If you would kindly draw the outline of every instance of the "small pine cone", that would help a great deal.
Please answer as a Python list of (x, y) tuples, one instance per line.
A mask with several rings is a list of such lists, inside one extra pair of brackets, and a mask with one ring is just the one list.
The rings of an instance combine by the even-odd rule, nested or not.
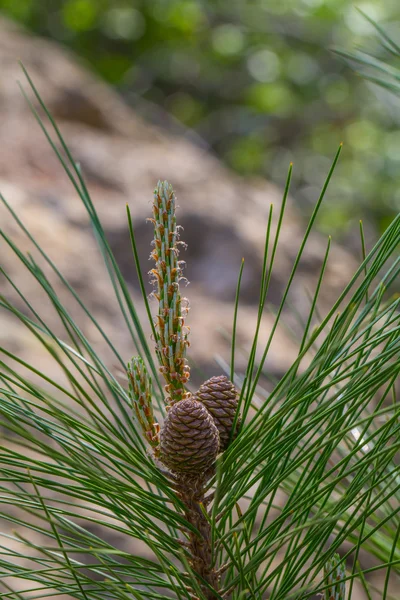
[[(233, 383), (224, 375), (215, 376), (203, 383), (194, 397), (204, 405), (212, 416), (219, 432), (220, 438), (220, 451), (222, 452), (227, 449), (230, 440), (231, 432), (238, 404), (238, 395)], [(238, 418), (235, 435), (236, 435), (241, 421)]]
[(213, 465), (219, 450), (219, 437), (218, 430), (206, 408), (198, 401), (191, 399), (185, 399), (174, 404), (169, 410), (161, 432), (160, 460), (174, 472), (197, 476), (201, 475)]

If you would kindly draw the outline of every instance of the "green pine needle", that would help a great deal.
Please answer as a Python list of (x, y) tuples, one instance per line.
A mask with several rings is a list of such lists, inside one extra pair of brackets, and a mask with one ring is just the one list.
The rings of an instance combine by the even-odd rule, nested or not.
[[(221, 569), (221, 587), (215, 598), (271, 600), (306, 599), (328, 590), (326, 565), (331, 565), (339, 549), (346, 548), (346, 587), (351, 590), (355, 579), (368, 589), (366, 576), (382, 569), (385, 575), (384, 598), (388, 598), (389, 578), (400, 575), (399, 531), (400, 469), (396, 456), (400, 446), (400, 412), (395, 390), (400, 368), (400, 300), (398, 295), (400, 216), (396, 217), (368, 254), (361, 229), (363, 259), (349, 282), (324, 316), (318, 305), (331, 245), (329, 238), (301, 334), (297, 333), (298, 357), (269, 393), (264, 392), (265, 362), (278, 327), (292, 328), (285, 323), (289, 292), (340, 154), (339, 148), (307, 227), (267, 340), (260, 337), (263, 313), (270, 308), (268, 298), (292, 171), (290, 166), (276, 232), (272, 232), (272, 207), (268, 217), (257, 321), (245, 373), (235, 373), (236, 330), (243, 263), (240, 269), (234, 311), (232, 352), (227, 370), (240, 386), (244, 418), (239, 435), (218, 459), (216, 474), (208, 487), (213, 499), (203, 508), (211, 525), (215, 567)], [(121, 384), (73, 318), (40, 266), (43, 260), (103, 338), (104, 344), (125, 370), (126, 361), (114, 343), (4, 198), (10, 217), (31, 242), (34, 251), (28, 257), (3, 230), (4, 250), (13, 253), (49, 300), (65, 333), (54, 335), (45, 308), (25, 295), (8, 273), (3, 272), (9, 288), (0, 303), (9, 318), (17, 321), (47, 354), (54, 367), (48, 371), (23, 360), (10, 349), (1, 348), (0, 395), (0, 423), (4, 431), (0, 454), (0, 515), (3, 523), (0, 544), (0, 598), (53, 597), (64, 594), (76, 599), (147, 599), (204, 597), (207, 584), (192, 570), (187, 545), (188, 531), (199, 534), (185, 517), (185, 507), (171, 477), (148, 454), (141, 429), (146, 423), (135, 422), (127, 383)], [(128, 289), (110, 248), (81, 173), (49, 112), (26, 72), (31, 89), (45, 114), (46, 124), (32, 107), (33, 112), (88, 212), (110, 281), (140, 364), (154, 381), (153, 392), (148, 380), (140, 380), (148, 404), (151, 397), (162, 405), (157, 368)], [(360, 567), (361, 550), (374, 557), (374, 567)], [(128, 209), (134, 263), (139, 267), (133, 229)], [(139, 271), (146, 311), (151, 316)]]

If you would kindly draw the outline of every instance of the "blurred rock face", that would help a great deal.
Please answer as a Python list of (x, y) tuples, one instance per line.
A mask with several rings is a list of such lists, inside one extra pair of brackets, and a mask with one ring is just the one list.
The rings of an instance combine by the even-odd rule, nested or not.
[[(131, 207), (143, 270), (147, 272), (152, 228), (144, 219), (149, 216), (153, 189), (157, 179), (168, 179), (174, 186), (180, 206), (178, 218), (184, 227), (182, 238), (189, 247), (180, 257), (188, 262), (186, 274), (191, 283), (187, 290), (191, 305), (191, 356), (209, 376), (220, 370), (214, 362), (214, 353), (228, 357), (229, 346), (220, 331), (230, 334), (237, 277), (242, 257), (245, 259), (237, 340), (246, 350), (252, 338), (269, 206), (273, 203), (273, 232), (276, 226), (282, 195), (281, 190), (262, 180), (246, 181), (228, 171), (214, 158), (185, 139), (169, 136), (139, 118), (112, 91), (95, 79), (72, 57), (50, 43), (30, 37), (7, 22), (0, 22), (0, 51), (0, 189), (25, 223), (101, 322), (112, 329), (113, 338), (127, 360), (133, 352), (81, 202), (32, 115), (15, 80), (29, 90), (17, 61), (21, 59), (58, 123), (75, 159), (79, 162), (113, 250), (138, 302), (138, 312), (142, 314), (126, 219), (125, 202)], [(270, 307), (279, 303), (302, 238), (303, 229), (293, 203), (288, 202), (269, 293)], [(304, 319), (310, 303), (306, 292), (313, 293), (327, 242), (314, 233), (307, 247), (289, 298)], [(338, 248), (332, 250), (319, 305), (322, 315), (354, 271), (353, 260)], [(266, 366), (276, 375), (282, 374), (296, 356), (297, 341), (279, 329)], [(40, 301), (40, 291), (9, 249), (3, 248), (3, 261), (9, 273), (29, 292), (31, 301)], [(29, 346), (24, 339), (25, 333), (7, 320), (1, 334), (24, 354), (29, 354)], [(31, 249), (26, 238), (8, 215), (1, 213), (3, 227), (25, 250)], [(260, 338), (261, 345), (270, 330), (272, 319), (267, 310)], [(97, 336), (84, 318), (82, 324), (88, 335)], [(48, 313), (49, 324), (57, 329), (59, 322)], [(71, 303), (71, 313), (79, 320), (76, 304)], [(293, 317), (288, 315), (288, 323), (296, 328)], [(238, 357), (238, 369), (246, 363)], [(288, 166), (282, 165), (283, 180)]]

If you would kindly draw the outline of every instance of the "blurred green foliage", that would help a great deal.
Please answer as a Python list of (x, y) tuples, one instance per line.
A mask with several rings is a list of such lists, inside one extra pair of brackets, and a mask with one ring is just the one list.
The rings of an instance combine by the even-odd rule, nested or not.
[[(55, 39), (74, 50), (98, 73), (122, 92), (129, 103), (152, 119), (174, 126), (178, 123), (193, 130), (232, 168), (245, 175), (262, 175), (279, 184), (283, 182), (289, 161), (294, 161), (293, 195), (301, 206), (314, 203), (338, 145), (343, 140), (344, 146), (340, 164), (330, 189), (320, 225), (324, 230), (350, 240), (357, 237), (357, 222), (360, 216), (380, 229), (385, 227), (400, 204), (400, 99), (390, 93), (364, 81), (338, 56), (330, 51), (334, 47), (351, 51), (358, 47), (382, 55), (386, 50), (379, 45), (375, 30), (355, 8), (351, 0), (5, 0), (0, 0), (0, 9), (35, 32)], [(400, 40), (400, 0), (370, 0), (356, 5), (388, 29), (394, 39)], [(166, 120), (164, 110), (174, 118)]]

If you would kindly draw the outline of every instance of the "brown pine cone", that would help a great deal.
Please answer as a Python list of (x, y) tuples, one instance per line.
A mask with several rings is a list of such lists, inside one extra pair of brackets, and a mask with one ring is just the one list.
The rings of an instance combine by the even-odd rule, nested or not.
[(211, 416), (205, 407), (199, 402), (193, 399), (185, 399), (174, 404), (169, 410), (161, 432), (160, 457), (161, 461), (174, 472), (197, 476), (201, 475), (213, 465), (219, 450), (219, 437), (218, 430)]
[[(232, 382), (224, 375), (215, 376), (203, 383), (194, 397), (204, 405), (213, 418), (219, 432), (220, 438), (220, 452), (223, 452), (228, 447), (235, 415), (238, 403), (238, 393)], [(241, 421), (238, 418), (235, 435), (236, 435)]]

